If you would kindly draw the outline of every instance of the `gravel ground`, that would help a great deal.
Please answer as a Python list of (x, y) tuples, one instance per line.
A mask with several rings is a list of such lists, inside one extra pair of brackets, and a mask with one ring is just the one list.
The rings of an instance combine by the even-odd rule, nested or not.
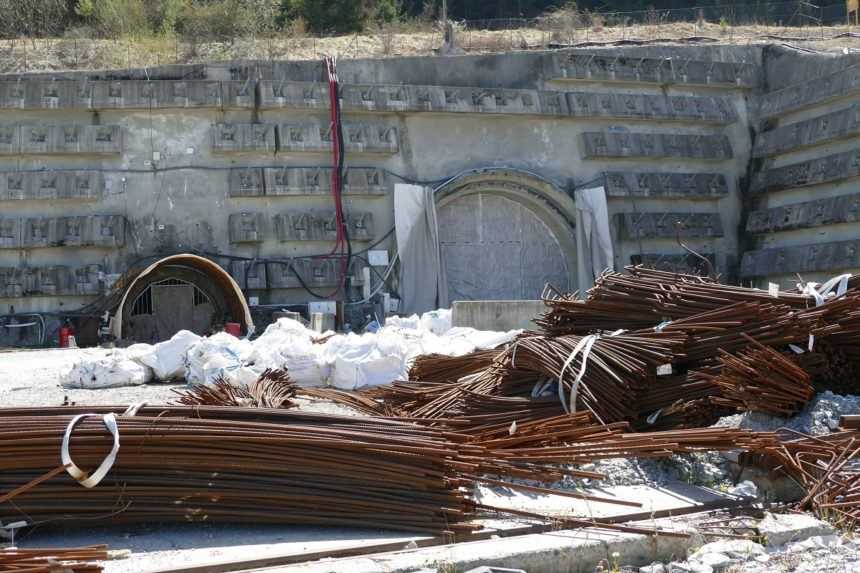
[(614, 566), (610, 563), (596, 566), (595, 572), (607, 573), (611, 571), (650, 573), (855, 573), (860, 571), (860, 539), (844, 536), (813, 536), (805, 540), (773, 548), (766, 548), (754, 543), (737, 540), (720, 541), (707, 544), (693, 552), (686, 561), (667, 563), (656, 563), (646, 567)]

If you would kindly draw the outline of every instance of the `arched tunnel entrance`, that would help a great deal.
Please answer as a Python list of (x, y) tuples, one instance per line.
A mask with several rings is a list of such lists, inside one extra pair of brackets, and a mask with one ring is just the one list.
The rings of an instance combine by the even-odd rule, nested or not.
[(547, 283), (567, 292), (575, 285), (576, 254), (573, 201), (550, 183), (533, 174), (512, 170), (491, 169), (468, 173), (446, 184), (436, 192), (437, 213), (442, 261), (446, 272), (450, 300), (515, 300), (538, 299)]
[(113, 327), (113, 335), (117, 338), (138, 342), (156, 342), (168, 339), (179, 330), (187, 330), (203, 335), (219, 329), (227, 322), (238, 322), (246, 333), (253, 328), (249, 310), (241, 290), (229, 275), (215, 263), (204, 258), (193, 255), (175, 255), (161, 260), (148, 267), (130, 282), (116, 311)]

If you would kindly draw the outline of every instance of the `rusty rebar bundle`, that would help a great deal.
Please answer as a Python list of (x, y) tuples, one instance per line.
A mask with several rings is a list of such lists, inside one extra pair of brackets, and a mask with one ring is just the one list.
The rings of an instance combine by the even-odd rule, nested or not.
[(717, 403), (744, 411), (760, 412), (785, 417), (795, 414), (815, 395), (809, 374), (794, 362), (771, 348), (764, 345), (745, 335), (750, 347), (733, 354), (721, 350), (718, 359), (719, 365), (712, 372), (700, 371), (692, 373), (693, 378), (707, 380), (719, 388), (721, 396)]
[(243, 385), (233, 385), (222, 377), (217, 378), (212, 385), (196, 384), (185, 390), (173, 390), (180, 397), (175, 401), (181, 405), (193, 406), (198, 405), (267, 408), (291, 408), (296, 405), (292, 400), (296, 395), (297, 387), (290, 379), (286, 370), (280, 369), (266, 369), (256, 381), (247, 386)]
[[(633, 330), (653, 327), (665, 321), (672, 321), (716, 310), (739, 303), (772, 303), (776, 300), (766, 291), (722, 284), (705, 277), (672, 273), (634, 266), (625, 268), (626, 274), (610, 271), (603, 273), (588, 292), (585, 300), (578, 300), (571, 295), (545, 300), (549, 312), (536, 321), (546, 334), (585, 334), (601, 331), (610, 331), (623, 328)], [(815, 304), (810, 297), (796, 293), (779, 292), (778, 302), (792, 310), (802, 310)]]
[(96, 562), (106, 560), (108, 556), (107, 546), (102, 545), (71, 548), (30, 549), (10, 548), (0, 549), (0, 571), (11, 573), (101, 573), (104, 569)]
[[(25, 521), (32, 525), (73, 519), (109, 522), (186, 521), (276, 523), (372, 527), (439, 534), (468, 532), (476, 527), (468, 523), (475, 512), (461, 481), (463, 472), (521, 476), (527, 474), (508, 463), (473, 455), (477, 448), (465, 444), (465, 438), (434, 429), (382, 419), (319, 415), (285, 410), (197, 406), (191, 407), (144, 407), (134, 416), (118, 415), (116, 419), (121, 447), (104, 481), (88, 489), (57, 467), (65, 431), (77, 413), (122, 414), (123, 408), (59, 408), (0, 410), (0, 492), (0, 522)], [(110, 452), (113, 441), (101, 417), (83, 419), (71, 433), (70, 450), (73, 461), (82, 468), (97, 468)]]

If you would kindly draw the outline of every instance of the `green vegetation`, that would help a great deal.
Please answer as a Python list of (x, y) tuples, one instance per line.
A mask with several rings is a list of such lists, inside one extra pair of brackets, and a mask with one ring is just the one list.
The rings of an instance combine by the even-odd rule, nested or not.
[[(176, 35), (197, 42), (211, 40), (227, 41), (252, 35), (344, 34), (372, 30), (391, 23), (430, 22), (438, 18), (442, 0), (0, 0), (0, 38), (79, 37), (119, 38)], [(448, 0), (448, 17), (457, 20), (530, 18), (553, 12), (580, 13), (643, 11), (642, 16), (632, 15), (624, 17), (632, 21), (655, 22), (673, 18), (667, 11), (682, 9), (678, 19), (704, 18), (717, 22), (731, 22), (738, 13), (747, 18), (781, 21), (796, 18), (799, 10), (809, 10), (807, 3), (785, 0), (775, 3), (761, 0)], [(831, 9), (828, 13), (843, 18), (843, 0), (817, 0), (814, 4)]]

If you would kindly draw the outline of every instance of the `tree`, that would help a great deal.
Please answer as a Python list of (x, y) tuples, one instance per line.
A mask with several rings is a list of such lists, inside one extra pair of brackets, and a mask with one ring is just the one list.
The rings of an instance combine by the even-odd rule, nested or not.
[(398, 16), (398, 7), (395, 0), (330, 0), (326, 1), (314, 0), (282, 0), (282, 12), (286, 20), (294, 19), (299, 17), (303, 18), (310, 30), (317, 33), (349, 33), (361, 31), (370, 24), (391, 21)]
[(0, 0), (0, 34), (4, 37), (46, 37), (55, 35), (62, 31), (68, 20), (68, 9), (64, 0)]

